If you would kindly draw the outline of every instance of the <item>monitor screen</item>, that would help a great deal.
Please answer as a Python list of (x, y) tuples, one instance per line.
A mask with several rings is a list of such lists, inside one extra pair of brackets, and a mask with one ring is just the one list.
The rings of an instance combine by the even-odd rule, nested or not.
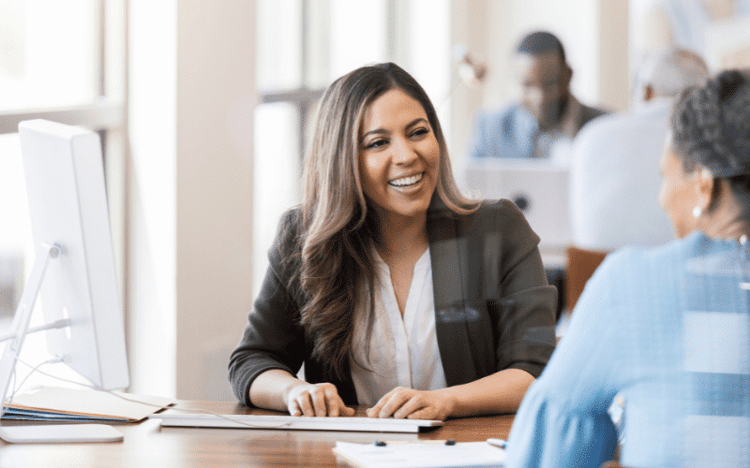
[(532, 228), (540, 238), (540, 248), (563, 249), (570, 243), (570, 229), (568, 195), (568, 171), (567, 167), (554, 164), (547, 160), (507, 159), (471, 159), (464, 164), (461, 180), (462, 189), (470, 196), (486, 199), (510, 199), (521, 209)]
[(99, 134), (88, 130), (43, 120), (32, 120), (19, 123), (19, 130), (32, 228), (35, 246), (54, 245), (59, 248), (59, 255), (49, 262), (41, 280), (41, 302), (45, 323), (51, 323), (64, 319), (69, 320), (69, 326), (46, 331), (48, 351), (97, 386), (109, 390), (127, 388), (129, 384), (122, 305), (119, 295)]

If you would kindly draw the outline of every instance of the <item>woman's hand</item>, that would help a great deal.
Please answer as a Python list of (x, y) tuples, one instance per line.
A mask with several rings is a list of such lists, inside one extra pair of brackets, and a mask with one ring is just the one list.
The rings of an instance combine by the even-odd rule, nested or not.
[(284, 393), (284, 400), (290, 414), (294, 416), (328, 416), (332, 417), (345, 416), (353, 416), (356, 411), (352, 408), (346, 407), (342, 399), (338, 394), (337, 389), (333, 384), (329, 383), (310, 384), (302, 381), (297, 381), (301, 383), (290, 386)]
[(397, 387), (382, 397), (375, 406), (367, 410), (367, 415), (372, 418), (384, 418), (391, 417), (398, 418), (443, 420), (452, 414), (455, 403), (454, 398), (446, 390), (422, 391), (401, 387)]

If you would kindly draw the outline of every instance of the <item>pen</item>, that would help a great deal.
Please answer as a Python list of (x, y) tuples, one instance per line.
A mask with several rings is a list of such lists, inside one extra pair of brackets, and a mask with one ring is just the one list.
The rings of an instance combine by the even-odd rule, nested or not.
[(500, 448), (505, 449), (507, 445), (507, 443), (505, 440), (493, 438), (490, 438), (486, 440), (486, 442), (492, 445), (496, 446)]
[(419, 444), (446, 445), (451, 446), (456, 445), (456, 441), (453, 438), (448, 440), (420, 440), (412, 441), (408, 440), (392, 441), (375, 440), (373, 443), (374, 446), (383, 447), (389, 445), (396, 445)]

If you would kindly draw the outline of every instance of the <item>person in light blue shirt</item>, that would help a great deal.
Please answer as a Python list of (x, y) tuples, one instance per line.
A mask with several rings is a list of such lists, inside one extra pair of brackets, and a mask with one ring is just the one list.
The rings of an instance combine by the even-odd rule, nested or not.
[(476, 116), (468, 152), (469, 158), (549, 158), (555, 145), (561, 141), (569, 143), (583, 126), (592, 119), (605, 113), (605, 111), (583, 105), (571, 93), (569, 87), (573, 72), (566, 61), (564, 48), (558, 38), (549, 32), (538, 31), (529, 34), (522, 39), (516, 49), (515, 67), (521, 86), (521, 101), (498, 111), (482, 111)]
[[(619, 439), (621, 445), (620, 464), (627, 466), (665, 467), (674, 466), (750, 466), (750, 241), (750, 77), (730, 70), (683, 94), (673, 109), (670, 138), (661, 160), (663, 183), (659, 199), (671, 221), (678, 239), (655, 249), (629, 247), (608, 256), (587, 285), (572, 315), (570, 326), (541, 377), (531, 386), (519, 409), (509, 437), (507, 467), (597, 467), (615, 457)], [(617, 427), (608, 411), (616, 396), (624, 408)]]

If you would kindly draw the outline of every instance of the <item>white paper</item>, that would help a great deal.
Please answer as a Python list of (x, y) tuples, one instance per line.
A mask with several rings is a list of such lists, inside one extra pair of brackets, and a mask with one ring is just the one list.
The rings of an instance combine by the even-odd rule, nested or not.
[(384, 446), (376, 446), (372, 444), (337, 442), (333, 452), (354, 466), (365, 468), (439, 468), (462, 467), (502, 467), (506, 457), (505, 450), (492, 446), (485, 442), (472, 442), (450, 445), (420, 442), (391, 444)]

